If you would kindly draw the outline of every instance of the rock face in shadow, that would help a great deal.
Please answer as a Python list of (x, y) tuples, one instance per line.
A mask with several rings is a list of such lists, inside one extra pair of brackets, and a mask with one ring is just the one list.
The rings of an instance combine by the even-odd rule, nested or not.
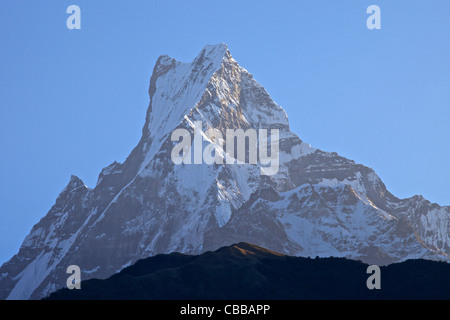
[(141, 299), (164, 300), (213, 300), (295, 299), (450, 299), (449, 263), (420, 260), (411, 260), (381, 268), (381, 290), (369, 290), (366, 285), (368, 265), (343, 258), (318, 258), (314, 259), (286, 256), (246, 243), (240, 243), (229, 247), (224, 247), (214, 252), (208, 252), (198, 256), (193, 256), (176, 253), (161, 255), (142, 260), (105, 280), (92, 279), (82, 282), (80, 290), (61, 289), (47, 298), (53, 300), (92, 300), (103, 299), (114, 300)]
[[(311, 147), (290, 130), (286, 112), (274, 102), (264, 88), (234, 60), (225, 44), (205, 47), (191, 63), (183, 63), (167, 56), (161, 56), (157, 61), (150, 80), (149, 91), (150, 100), (141, 139), (124, 163), (115, 162), (103, 169), (94, 188), (89, 188), (78, 178), (73, 176), (48, 213), (32, 229), (17, 254), (0, 268), (0, 299), (39, 299), (66, 285), (68, 265), (79, 265), (85, 278), (107, 278), (142, 258), (173, 252), (198, 254), (243, 241), (249, 242), (287, 255), (309, 257), (342, 257), (382, 265), (413, 259), (447, 260), (450, 253), (449, 226), (450, 208), (433, 204), (419, 196), (401, 200), (392, 195), (372, 169), (338, 155)], [(187, 164), (175, 165), (171, 160), (171, 151), (177, 142), (172, 141), (171, 134), (176, 129), (195, 130), (197, 121), (202, 121), (202, 129), (217, 128), (225, 137), (226, 129), (279, 129), (279, 171), (274, 176), (261, 175), (264, 164)]]

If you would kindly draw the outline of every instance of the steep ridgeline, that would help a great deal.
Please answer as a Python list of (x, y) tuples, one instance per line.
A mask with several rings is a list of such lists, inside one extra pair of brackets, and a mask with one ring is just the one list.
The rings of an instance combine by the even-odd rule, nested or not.
[[(192, 63), (183, 63), (163, 55), (156, 61), (149, 87), (150, 103), (140, 141), (123, 164), (115, 162), (101, 171), (96, 187), (88, 189), (79, 178), (73, 176), (46, 216), (34, 226), (22, 245), (19, 252), (0, 268), (0, 299), (18, 299), (41, 298), (66, 285), (66, 267), (73, 264), (80, 266), (83, 280), (90, 278), (106, 278), (140, 259), (162, 253), (178, 252), (196, 254), (244, 241), (256, 244), (274, 251), (296, 256), (344, 257), (382, 265), (414, 258), (447, 260), (450, 254), (449, 227), (450, 207), (441, 207), (417, 196), (407, 199), (398, 199), (389, 192), (373, 170), (338, 155), (313, 148), (290, 131), (286, 112), (273, 101), (263, 87), (233, 59), (225, 44), (205, 47)], [(173, 130), (182, 128), (194, 131), (200, 120), (204, 130), (215, 127), (225, 135), (226, 129), (279, 129), (279, 171), (273, 175), (262, 175), (263, 164), (174, 164), (171, 159), (171, 152), (176, 143), (171, 140)]]

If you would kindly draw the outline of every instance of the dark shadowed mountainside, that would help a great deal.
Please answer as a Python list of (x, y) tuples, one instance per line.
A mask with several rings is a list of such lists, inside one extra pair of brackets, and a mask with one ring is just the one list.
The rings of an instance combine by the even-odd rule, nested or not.
[(424, 260), (410, 260), (381, 268), (381, 290), (369, 290), (366, 285), (367, 278), (371, 275), (366, 273), (368, 265), (361, 262), (340, 258), (306, 258), (286, 256), (248, 243), (240, 243), (235, 245), (222, 248), (214, 252), (209, 252), (196, 256), (174, 253), (166, 255), (159, 255), (141, 260), (105, 280), (93, 279), (81, 282), (81, 290), (61, 289), (50, 295), (49, 299), (59, 300), (88, 299), (119, 299), (123, 300), (134, 299), (179, 300), (215, 299), (219, 300), (286, 299), (450, 299), (450, 267), (449, 263)]

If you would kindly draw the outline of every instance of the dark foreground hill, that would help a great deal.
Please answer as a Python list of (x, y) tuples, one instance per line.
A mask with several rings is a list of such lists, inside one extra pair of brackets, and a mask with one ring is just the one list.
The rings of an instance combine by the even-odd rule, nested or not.
[(235, 245), (222, 248), (214, 252), (207, 252), (201, 255), (193, 256), (176, 253), (161, 255), (142, 260), (105, 280), (93, 279), (81, 282), (81, 290), (62, 289), (50, 295), (47, 299), (152, 299), (165, 300), (228, 299), (232, 300), (251, 299), (450, 299), (450, 264), (425, 260), (413, 260), (381, 267), (381, 290), (369, 290), (366, 285), (367, 278), (371, 275), (366, 273), (368, 265), (361, 262), (340, 258), (305, 258), (286, 256), (246, 243), (240, 243)]

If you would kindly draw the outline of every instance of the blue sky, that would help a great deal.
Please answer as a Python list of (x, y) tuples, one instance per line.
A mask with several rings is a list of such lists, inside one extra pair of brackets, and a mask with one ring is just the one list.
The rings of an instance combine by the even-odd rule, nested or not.
[[(33, 225), (46, 214), (73, 173), (78, 176), (90, 187), (94, 187), (100, 170), (114, 161), (122, 162), (139, 140), (148, 104), (148, 85), (154, 63), (159, 55), (168, 54), (182, 61), (191, 61), (206, 44), (227, 43), (234, 58), (264, 86), (275, 101), (287, 111), (292, 129), (305, 141), (323, 150), (332, 151), (373, 168), (394, 195), (404, 198), (419, 194), (442, 205), (450, 205), (449, 181), (450, 95), (450, 0), (413, 1), (356, 0), (276, 1), (210, 1), (94, 1), (80, 0), (38, 1), (4, 0), (0, 2), (0, 178), (0, 264), (15, 254)], [(373, 3), (381, 7), (382, 30), (366, 29), (367, 7)], [(71, 3), (81, 7), (81, 30), (68, 30), (66, 9)]]

